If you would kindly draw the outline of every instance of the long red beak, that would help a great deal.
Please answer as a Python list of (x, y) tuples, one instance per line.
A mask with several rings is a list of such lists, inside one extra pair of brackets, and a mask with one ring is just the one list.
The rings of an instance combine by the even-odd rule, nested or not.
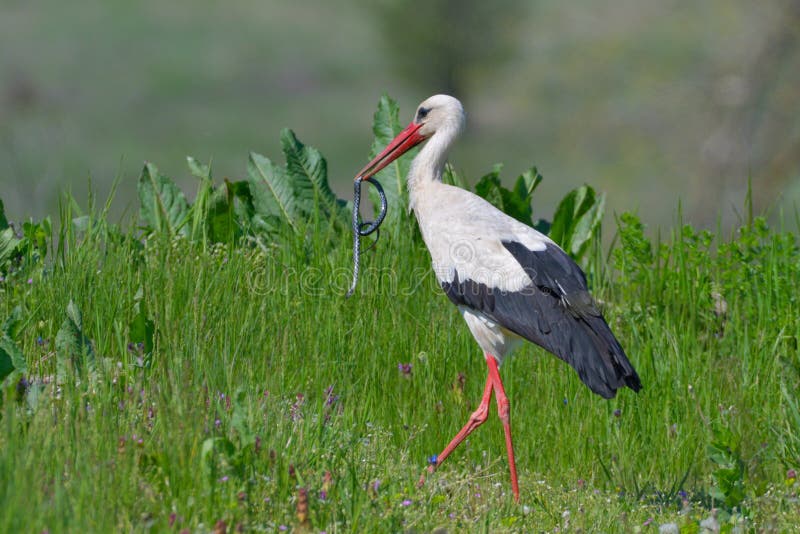
[(388, 146), (371, 161), (356, 175), (355, 180), (363, 180), (369, 177), (373, 176), (403, 154), (424, 140), (426, 138), (418, 133), (422, 125), (412, 122), (391, 141)]

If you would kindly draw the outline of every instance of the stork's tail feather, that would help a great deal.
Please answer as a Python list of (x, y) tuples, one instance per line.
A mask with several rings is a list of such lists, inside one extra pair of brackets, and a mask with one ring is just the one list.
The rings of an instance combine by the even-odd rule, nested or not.
[(605, 398), (611, 398), (615, 396), (616, 390), (626, 386), (634, 391), (638, 392), (641, 388), (641, 382), (639, 377), (616, 338), (602, 316), (585, 317), (580, 321), (583, 327), (576, 332), (570, 341), (571, 348), (574, 352), (569, 360), (576, 369), (581, 379), (592, 391)]

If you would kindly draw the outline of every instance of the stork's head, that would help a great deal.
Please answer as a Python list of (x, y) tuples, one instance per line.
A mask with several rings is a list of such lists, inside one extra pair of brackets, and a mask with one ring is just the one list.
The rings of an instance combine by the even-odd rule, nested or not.
[(418, 106), (413, 121), (390, 142), (387, 147), (363, 168), (356, 176), (356, 180), (362, 180), (374, 175), (410, 149), (439, 132), (446, 133), (454, 137), (463, 129), (465, 122), (465, 115), (462, 105), (458, 99), (447, 95), (440, 94), (428, 98)]

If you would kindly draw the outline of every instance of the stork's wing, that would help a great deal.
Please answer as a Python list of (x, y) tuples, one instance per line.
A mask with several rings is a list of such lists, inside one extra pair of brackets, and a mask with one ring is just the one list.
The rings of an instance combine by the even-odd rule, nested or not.
[(610, 329), (587, 289), (585, 275), (566, 253), (556, 246), (548, 244), (545, 250), (533, 251), (516, 241), (503, 241), (503, 245), (514, 257), (533, 282), (519, 291), (505, 291), (462, 277), (456, 271), (453, 281), (443, 281), (441, 285), (452, 302), (479, 311), (512, 332), (541, 346), (571, 365), (585, 384), (594, 392), (606, 398), (611, 398), (620, 387), (627, 386), (637, 392), (641, 387), (640, 379)]

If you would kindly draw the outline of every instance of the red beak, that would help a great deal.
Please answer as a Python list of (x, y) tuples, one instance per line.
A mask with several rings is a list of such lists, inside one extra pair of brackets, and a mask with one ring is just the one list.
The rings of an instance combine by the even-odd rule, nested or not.
[(356, 176), (355, 180), (363, 180), (376, 174), (396, 159), (425, 139), (418, 131), (422, 125), (412, 122), (391, 141), (385, 149), (381, 152), (360, 171)]

